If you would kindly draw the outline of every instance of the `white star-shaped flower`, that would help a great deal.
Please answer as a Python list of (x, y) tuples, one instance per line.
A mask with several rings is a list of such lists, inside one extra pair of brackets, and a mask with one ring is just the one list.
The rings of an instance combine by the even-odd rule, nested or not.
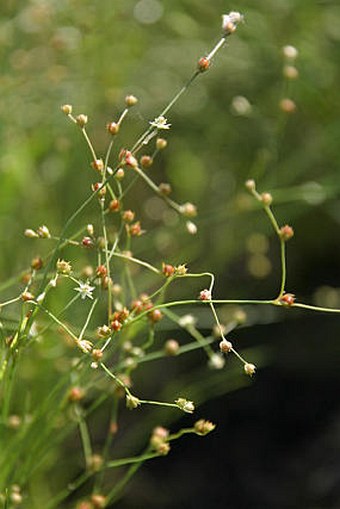
[(94, 286), (90, 286), (89, 281), (88, 281), (84, 283), (83, 282), (79, 282), (79, 286), (73, 289), (78, 292), (79, 292), (80, 295), (82, 300), (83, 300), (87, 297), (91, 299), (93, 299), (93, 297), (92, 293), (95, 288)]
[(163, 116), (159, 116), (161, 117), (158, 117), (153, 121), (150, 122), (150, 125), (160, 130), (166, 130), (170, 129), (171, 126), (172, 125), (167, 123), (167, 119)]

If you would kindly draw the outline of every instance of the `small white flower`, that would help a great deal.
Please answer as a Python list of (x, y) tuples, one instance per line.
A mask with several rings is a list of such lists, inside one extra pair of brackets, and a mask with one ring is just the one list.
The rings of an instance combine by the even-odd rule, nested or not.
[(295, 60), (297, 58), (298, 54), (298, 50), (294, 46), (290, 45), (287, 45), (283, 47), (282, 50), (284, 57), (291, 60)]
[(222, 356), (221, 354), (216, 353), (212, 355), (211, 356), (208, 363), (210, 368), (213, 369), (221, 369), (223, 368), (225, 364), (225, 360)]
[(161, 117), (157, 117), (154, 121), (149, 122), (151, 126), (161, 130), (161, 129), (166, 130), (170, 129), (171, 126), (172, 125), (167, 123), (167, 119), (163, 116), (159, 116)]
[(222, 27), (223, 31), (227, 34), (229, 34), (236, 30), (237, 24), (243, 21), (243, 15), (242, 15), (238, 12), (233, 11), (228, 14), (222, 15)]
[(196, 234), (198, 229), (196, 224), (191, 221), (187, 221), (186, 224), (186, 228), (189, 234), (194, 235)]
[(195, 405), (194, 405), (193, 401), (186, 400), (185, 398), (178, 398), (175, 402), (179, 409), (180, 409), (187, 413), (193, 413), (195, 409)]
[(90, 353), (92, 349), (93, 345), (90, 341), (82, 339), (77, 341), (77, 346), (85, 353)]
[(91, 299), (93, 299), (93, 297), (92, 293), (95, 288), (94, 286), (90, 286), (89, 281), (88, 281), (85, 283), (79, 282), (79, 287), (75, 288), (74, 289), (74, 290), (79, 292), (80, 295), (82, 300), (83, 300), (87, 297)]
[(50, 238), (51, 236), (48, 227), (45, 225), (41, 225), (37, 230), (39, 237), (44, 238)]
[(242, 96), (236, 96), (232, 99), (231, 106), (232, 112), (237, 115), (242, 116), (246, 116), (250, 114), (252, 110), (252, 107), (250, 103), (246, 97)]
[(178, 324), (182, 327), (184, 328), (189, 326), (193, 326), (195, 325), (197, 320), (194, 316), (190, 314), (185, 314), (187, 315), (183, 315), (178, 321)]

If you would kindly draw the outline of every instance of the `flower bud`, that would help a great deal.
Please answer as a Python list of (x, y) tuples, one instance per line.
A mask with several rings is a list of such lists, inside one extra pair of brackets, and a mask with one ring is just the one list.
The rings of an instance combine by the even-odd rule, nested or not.
[(295, 300), (295, 295), (291, 293), (285, 293), (280, 299), (279, 301), (283, 306), (288, 307), (292, 306), (294, 304)]
[(25, 237), (30, 238), (37, 238), (39, 237), (38, 233), (37, 233), (32, 229), (25, 229), (24, 233)]
[(184, 398), (178, 398), (175, 402), (179, 409), (180, 409), (187, 413), (193, 413), (195, 409), (194, 403), (191, 401), (187, 400)]
[(123, 180), (124, 176), (125, 178), (125, 173), (123, 168), (118, 168), (115, 174), (115, 178), (119, 181)]
[(197, 230), (197, 226), (194, 222), (190, 221), (187, 221), (186, 224), (186, 228), (188, 233), (192, 235), (194, 235), (196, 234), (198, 229)]
[(81, 242), (83, 246), (88, 248), (92, 248), (94, 244), (93, 245), (93, 240), (89, 237), (86, 236), (85, 238), (84, 236)]
[(211, 292), (210, 290), (206, 289), (205, 289), (201, 291), (200, 292), (198, 299), (199, 297), (199, 300), (206, 301), (211, 300), (212, 297)]
[(173, 339), (169, 339), (165, 342), (164, 349), (165, 353), (169, 356), (176, 356), (179, 350), (179, 344), (177, 340)]
[(84, 114), (81, 114), (77, 116), (76, 119), (77, 124), (82, 128), (84, 128), (86, 125), (88, 121), (88, 116)]
[(103, 356), (103, 352), (99, 349), (93, 349), (91, 353), (91, 355), (94, 361), (97, 362), (101, 360)]
[(141, 166), (144, 168), (148, 168), (152, 166), (153, 162), (153, 161), (152, 157), (147, 155), (143, 155), (140, 159)]
[(151, 322), (154, 323), (159, 322), (161, 319), (162, 321), (163, 316), (162, 312), (158, 309), (154, 309), (148, 313), (148, 317)]
[(296, 59), (298, 55), (298, 51), (294, 46), (290, 45), (287, 45), (283, 47), (282, 50), (284, 57), (291, 60), (295, 60)]
[(94, 509), (100, 509), (105, 508), (106, 504), (106, 497), (102, 495), (98, 494), (92, 494), (91, 496), (91, 500)]
[(173, 276), (175, 272), (175, 267), (173, 265), (169, 264), (162, 263), (162, 273), (167, 277)]
[(21, 298), (24, 302), (34, 300), (34, 296), (31, 292), (27, 291), (26, 291), (21, 294)]
[(94, 234), (94, 228), (93, 224), (88, 224), (86, 228), (87, 232), (90, 236), (93, 236)]
[(282, 240), (287, 241), (293, 237), (294, 235), (294, 231), (292, 227), (288, 225), (287, 225), (280, 227), (280, 238), (281, 236)]
[(156, 147), (158, 150), (162, 150), (166, 148), (168, 143), (166, 139), (162, 138), (157, 138), (156, 143)]
[(285, 65), (283, 68), (283, 73), (284, 77), (288, 79), (293, 80), (298, 78), (299, 73), (296, 67), (291, 65)]
[(120, 321), (116, 319), (111, 322), (111, 328), (116, 332), (118, 332), (122, 327), (122, 325)]
[(198, 71), (202, 73), (208, 70), (211, 64), (210, 60), (206, 57), (201, 57), (198, 62), (197, 65)]
[(132, 236), (139, 236), (143, 234), (144, 232), (141, 227), (140, 221), (138, 221), (134, 223), (127, 227), (128, 229), (129, 234)]
[(272, 195), (270, 193), (266, 192), (261, 194), (261, 199), (262, 203), (266, 206), (270, 206), (273, 200)]
[(37, 234), (38, 232), (39, 237), (44, 238), (49, 238), (51, 237), (48, 227), (44, 225), (40, 226), (39, 227), (37, 230)]
[(215, 429), (216, 425), (214, 424), (210, 421), (202, 419), (199, 419), (194, 425), (194, 429), (197, 435), (204, 436), (206, 435)]
[(247, 375), (251, 376), (255, 373), (256, 369), (256, 366), (253, 364), (249, 363), (245, 363), (244, 366), (244, 371)]
[(135, 96), (131, 95), (127, 95), (125, 98), (125, 103), (127, 107), (131, 107), (137, 104), (138, 100)]
[(65, 104), (61, 106), (61, 109), (64, 114), (69, 115), (72, 113), (72, 105), (68, 104)]
[(115, 122), (109, 122), (106, 127), (108, 131), (111, 135), (115, 135), (119, 132), (119, 128), (120, 128), (119, 124)]
[(40, 270), (43, 266), (43, 261), (41, 257), (36, 257), (32, 259), (31, 264), (31, 268), (35, 270)]
[(158, 187), (159, 191), (162, 195), (167, 196), (170, 194), (171, 194), (172, 190), (171, 185), (168, 183), (160, 183)]
[(56, 265), (57, 272), (63, 274), (69, 274), (72, 272), (72, 268), (70, 262), (68, 262), (62, 259), (58, 259)]
[(136, 397), (131, 394), (127, 394), (126, 397), (126, 405), (128, 409), (134, 409), (138, 407), (141, 404), (139, 398)]
[(77, 386), (71, 388), (68, 394), (68, 401), (73, 403), (81, 401), (84, 397), (85, 395), (85, 391), (81, 388)]
[(103, 463), (103, 458), (101, 455), (97, 454), (93, 454), (89, 459), (88, 464), (88, 468), (92, 471), (96, 472), (97, 471), (102, 467)]
[(113, 199), (109, 204), (109, 206), (108, 207), (111, 212), (115, 212), (119, 211), (120, 207), (120, 203), (118, 199)]
[(215, 353), (210, 356), (210, 358), (208, 364), (211, 369), (214, 369), (219, 370), (223, 368), (225, 364), (225, 360), (221, 354)]
[(225, 339), (224, 339), (219, 343), (219, 347), (221, 352), (226, 354), (230, 352), (231, 351), (233, 347), (232, 343), (228, 341)]
[(245, 182), (245, 187), (246, 187), (248, 191), (252, 192), (256, 190), (256, 185), (254, 180), (252, 179), (250, 179)]
[(102, 172), (104, 168), (104, 163), (102, 159), (95, 159), (91, 164), (92, 168), (99, 172)]
[(279, 106), (282, 111), (289, 114), (294, 113), (296, 109), (296, 105), (294, 101), (288, 98), (285, 98), (280, 101)]
[(195, 205), (189, 202), (187, 202), (181, 206), (181, 212), (184, 216), (189, 217), (195, 217), (197, 214), (197, 209)]

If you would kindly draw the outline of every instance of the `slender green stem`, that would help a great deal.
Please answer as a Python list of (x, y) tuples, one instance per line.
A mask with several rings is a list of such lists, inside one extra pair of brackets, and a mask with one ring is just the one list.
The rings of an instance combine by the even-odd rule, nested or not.
[(0, 309), (6, 306), (14, 303), (19, 301), (21, 298), (21, 293), (20, 295), (16, 297), (2, 303), (0, 303)]
[(85, 127), (83, 127), (82, 130), (83, 135), (88, 145), (92, 155), (94, 161), (97, 160), (97, 157), (93, 146), (90, 140)]
[(282, 297), (285, 291), (286, 279), (287, 275), (286, 264), (286, 253), (285, 242), (279, 235), (280, 245), (280, 249), (281, 269), (281, 281), (280, 292), (278, 298), (279, 299)]
[(318, 306), (311, 305), (300, 303), (296, 303), (296, 302), (290, 307), (294, 307), (301, 308), (309, 310), (314, 311), (329, 313), (334, 313), (338, 314), (340, 313), (340, 309), (333, 308), (329, 308)]
[(96, 299), (92, 304), (89, 312), (86, 318), (85, 322), (81, 331), (78, 337), (77, 341), (81, 341), (91, 319), (95, 308), (98, 302), (98, 299)]
[(156, 452), (149, 452), (145, 453), (140, 456), (123, 458), (121, 459), (109, 461), (105, 466), (105, 470), (107, 468), (117, 468), (119, 467), (142, 462), (148, 460), (148, 459), (152, 459), (160, 456), (160, 454)]
[(170, 207), (174, 209), (177, 213), (182, 214), (182, 208), (180, 205), (170, 198), (162, 193), (158, 186), (153, 182), (153, 180), (149, 178), (141, 168), (137, 167), (136, 166), (135, 170), (138, 175), (146, 182), (151, 189), (167, 203)]
[(91, 462), (92, 453), (92, 449), (89, 431), (86, 423), (81, 413), (81, 409), (77, 408), (78, 423), (81, 440), (84, 454), (85, 464), (87, 468), (90, 466)]
[(139, 259), (132, 256), (127, 255), (123, 253), (116, 252), (112, 252), (112, 249), (110, 252), (110, 257), (112, 256), (124, 259), (127, 261), (130, 261), (137, 264), (142, 266), (157, 274), (161, 274), (161, 271), (149, 263)]
[[(139, 457), (135, 458), (125, 458), (126, 464), (132, 464), (122, 479), (113, 488), (107, 495), (106, 499), (107, 503), (113, 503), (119, 499), (126, 485), (132, 477), (143, 464), (147, 460), (155, 458), (160, 456), (160, 454), (155, 452), (150, 453), (148, 450), (144, 454)], [(113, 463), (112, 467), (115, 468), (116, 466), (115, 462), (111, 462)]]
[(83, 485), (94, 473), (87, 471), (82, 474), (74, 481), (68, 484), (69, 485), (56, 496), (49, 501), (45, 507), (45, 509), (52, 509), (56, 507), (60, 507), (60, 503), (68, 497), (71, 493), (75, 491)]

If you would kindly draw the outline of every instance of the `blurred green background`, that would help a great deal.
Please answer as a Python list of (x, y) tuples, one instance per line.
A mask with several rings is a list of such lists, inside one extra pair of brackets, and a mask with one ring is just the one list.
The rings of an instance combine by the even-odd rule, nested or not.
[[(175, 200), (195, 202), (199, 210), (197, 235), (191, 237), (141, 182), (128, 197), (131, 208), (138, 211), (148, 232), (137, 252), (145, 259), (189, 264), (190, 270), (210, 270), (217, 274), (216, 298), (273, 298), (279, 287), (278, 247), (264, 214), (244, 191), (244, 180), (254, 177), (260, 191), (271, 191), (279, 224), (292, 223), (296, 234), (288, 246), (288, 289), (307, 302), (340, 307), (340, 178), (339, 174), (340, 152), (340, 7), (336, 1), (274, 0), (243, 1), (231, 5), (221, 1), (190, 0), (94, 0), (2, 0), (0, 7), (0, 209), (0, 281), (4, 281), (27, 267), (38, 248), (22, 236), (25, 228), (47, 224), (56, 235), (68, 217), (89, 194), (93, 178), (89, 154), (79, 133), (60, 111), (60, 104), (72, 103), (75, 112), (89, 115), (89, 133), (101, 155), (109, 142), (104, 125), (117, 118), (124, 106), (124, 97), (131, 93), (140, 99), (122, 129), (122, 146), (127, 146), (157, 115), (192, 73), (200, 56), (208, 53), (220, 36), (221, 15), (232, 9), (241, 11), (246, 19), (215, 60), (211, 69), (197, 80), (167, 116), (173, 126), (168, 135), (169, 146), (149, 171), (156, 182), (171, 182)], [(304, 477), (306, 464), (322, 463), (328, 450), (340, 448), (339, 438), (332, 449), (339, 409), (330, 395), (338, 390), (339, 319), (291, 314), (258, 313), (249, 309), (248, 326), (240, 334), (241, 346), (272, 347), (272, 361), (253, 388), (217, 401), (206, 409), (206, 416), (221, 421), (225, 436), (241, 428), (228, 465), (229, 477), (218, 473), (208, 481), (210, 498), (214, 487), (227, 490), (214, 501), (218, 508), (228, 495), (231, 507), (249, 507), (252, 495), (260, 498), (251, 507), (339, 507), (340, 498), (332, 465), (338, 466), (338, 457), (322, 473), (311, 467), (307, 482), (297, 482), (292, 472)], [(283, 45), (292, 44), (300, 51), (295, 63), (300, 76), (288, 82), (283, 76)], [(177, 457), (172, 470), (165, 472), (173, 484), (189, 467), (190, 448), (183, 465)], [(164, 499), (160, 507), (202, 507), (184, 485), (182, 502), (175, 506)], [(267, 461), (276, 463), (277, 472), (272, 493), (264, 488), (270, 481)], [(278, 105), (287, 96), (296, 102), (296, 111), (288, 115)], [(320, 430), (306, 423), (317, 420), (312, 410), (320, 392)], [(316, 432), (320, 450), (311, 452), (304, 443)], [(206, 452), (220, 455), (222, 432)], [(288, 459), (280, 449), (286, 438), (293, 451)], [(241, 468), (247, 461), (246, 478), (250, 484), (248, 500)], [(284, 425), (290, 426), (298, 445), (283, 433)], [(144, 477), (147, 486), (159, 472), (151, 470)], [(254, 443), (260, 444), (258, 454), (247, 456)], [(288, 399), (294, 403), (284, 415), (280, 414)], [(228, 404), (234, 417), (218, 409)], [(125, 507), (135, 508), (133, 493)], [(273, 438), (267, 431), (274, 426), (278, 433)], [(289, 498), (286, 486), (297, 488)], [(252, 416), (258, 416), (254, 426), (250, 426)], [(142, 503), (151, 507), (153, 497)], [(154, 483), (149, 492), (159, 493)], [(226, 458), (221, 456), (221, 470)], [(193, 459), (195, 465), (202, 457)]]

